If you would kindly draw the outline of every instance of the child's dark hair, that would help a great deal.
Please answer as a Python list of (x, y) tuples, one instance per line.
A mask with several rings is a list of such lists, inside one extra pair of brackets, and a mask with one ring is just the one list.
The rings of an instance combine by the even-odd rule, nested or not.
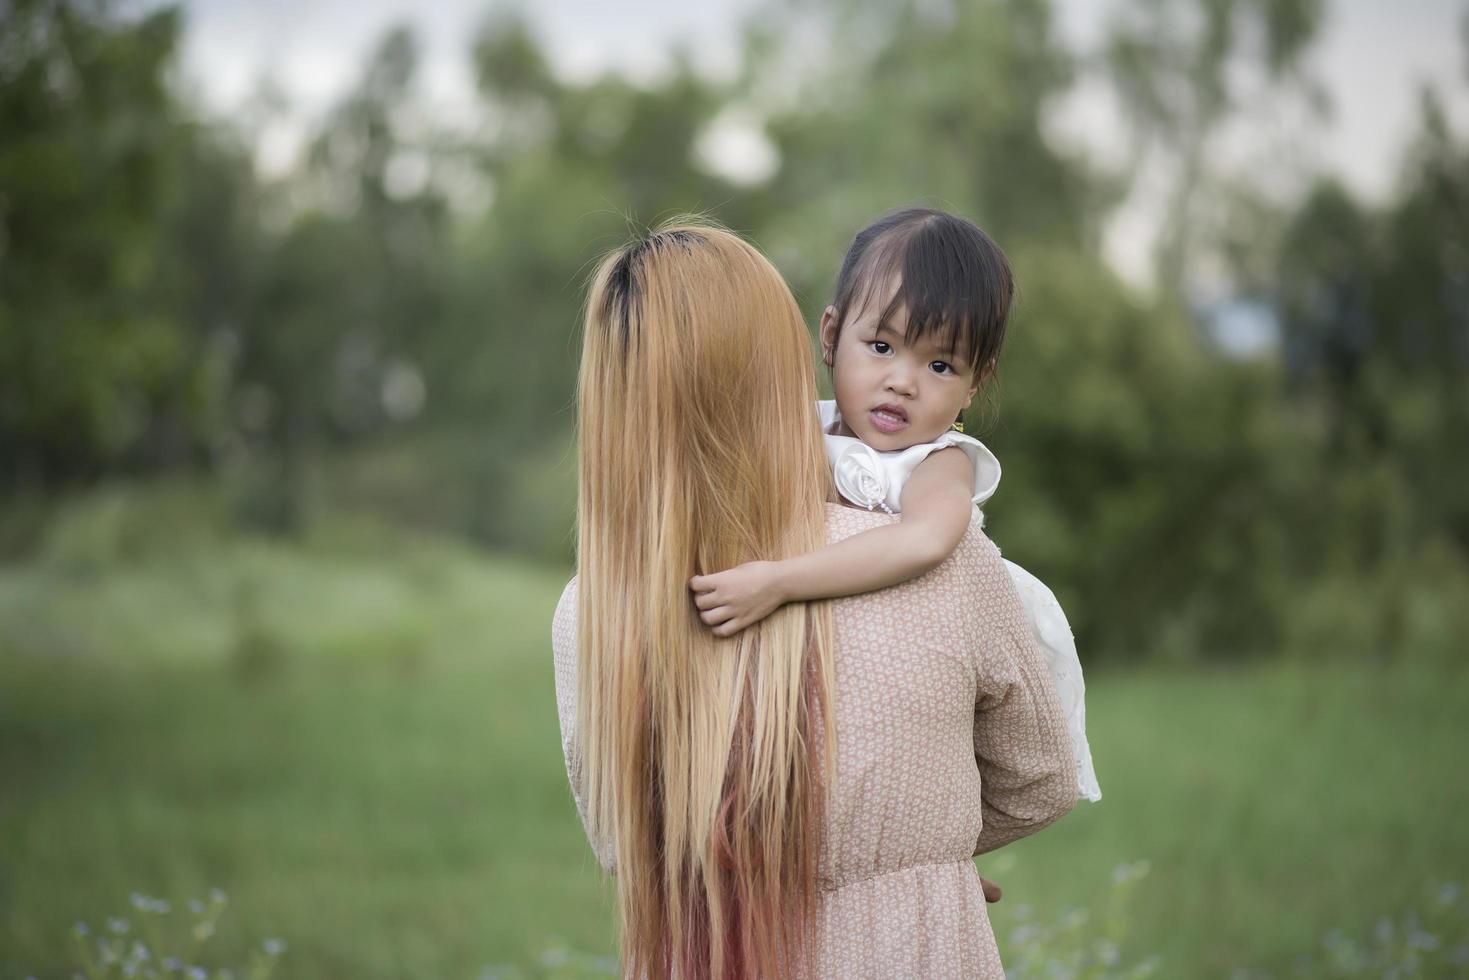
[(887, 326), (898, 309), (907, 309), (905, 340), (910, 344), (927, 335), (948, 352), (964, 347), (973, 377), (980, 378), (983, 367), (999, 357), (1014, 292), (1012, 270), (1006, 257), (990, 237), (969, 220), (940, 210), (912, 207), (889, 212), (857, 234), (844, 259), (836, 284), (834, 307), (838, 333), (850, 315), (859, 312), (894, 274), (899, 287), (881, 312), (879, 323)]

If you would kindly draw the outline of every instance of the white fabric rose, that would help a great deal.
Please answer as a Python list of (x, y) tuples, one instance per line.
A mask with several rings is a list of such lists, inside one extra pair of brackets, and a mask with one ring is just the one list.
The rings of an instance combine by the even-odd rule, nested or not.
[(878, 509), (892, 513), (886, 502), (889, 491), (889, 482), (884, 465), (874, 449), (859, 440), (828, 436), (827, 443), (828, 455), (837, 491), (848, 501), (871, 510)]

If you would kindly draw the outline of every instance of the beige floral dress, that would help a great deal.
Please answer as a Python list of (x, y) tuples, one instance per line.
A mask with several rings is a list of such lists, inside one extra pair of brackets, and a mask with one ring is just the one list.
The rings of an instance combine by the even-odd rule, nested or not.
[[(929, 978), (1003, 979), (1004, 973), (972, 857), (1034, 832), (1068, 812), (1078, 799), (1075, 765), (1062, 710), (1018, 595), (996, 547), (982, 532), (978, 512), (951, 559), (920, 579), (881, 591), (835, 601), (837, 778), (827, 800), (827, 823), (821, 859), (822, 897), (814, 976), (833, 980)], [(575, 695), (576, 580), (564, 591), (553, 622), (556, 688), (565, 756), (579, 812)], [(833, 542), (898, 518), (828, 504), (828, 538)]]

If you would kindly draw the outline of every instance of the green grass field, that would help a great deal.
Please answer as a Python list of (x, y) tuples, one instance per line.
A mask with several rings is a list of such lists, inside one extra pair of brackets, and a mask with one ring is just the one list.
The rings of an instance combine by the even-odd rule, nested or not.
[[(565, 573), (488, 559), (452, 545), (343, 526), (296, 545), (237, 538), (108, 552), (106, 561), (77, 560), (72, 550), (0, 572), (0, 977), (67, 976), (77, 966), (70, 926), (128, 914), (133, 891), (184, 902), (218, 885), (231, 899), (217, 937), (207, 947), (214, 962), (244, 963), (247, 945), (273, 935), (288, 943), (277, 977), (478, 978), (494, 965), (541, 975), (541, 953), (555, 946), (601, 954), (612, 950), (611, 906), (583, 839), (564, 781), (553, 701), (547, 625)], [(1146, 858), (1152, 869), (1133, 892), (1124, 960), (1160, 955), (1159, 977), (1218, 977), (1240, 966), (1283, 976), (1333, 928), (1365, 936), (1379, 919), (1421, 904), (1440, 882), (1469, 882), (1469, 779), (1464, 778), (1469, 675), (1335, 663), (1226, 670), (1138, 669), (1089, 677), (1089, 728), (1105, 801), (1081, 806), (1057, 825), (979, 862), (1007, 895), (992, 911), (1003, 953), (1022, 905), (1044, 920), (1078, 907), (1104, 918), (1115, 866)]]

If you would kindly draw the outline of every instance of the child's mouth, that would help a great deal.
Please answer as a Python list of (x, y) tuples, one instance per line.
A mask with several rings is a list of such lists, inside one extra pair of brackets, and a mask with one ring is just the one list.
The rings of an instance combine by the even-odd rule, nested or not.
[(881, 406), (869, 411), (869, 419), (876, 428), (885, 433), (895, 433), (907, 427), (908, 421), (906, 414), (896, 407)]

